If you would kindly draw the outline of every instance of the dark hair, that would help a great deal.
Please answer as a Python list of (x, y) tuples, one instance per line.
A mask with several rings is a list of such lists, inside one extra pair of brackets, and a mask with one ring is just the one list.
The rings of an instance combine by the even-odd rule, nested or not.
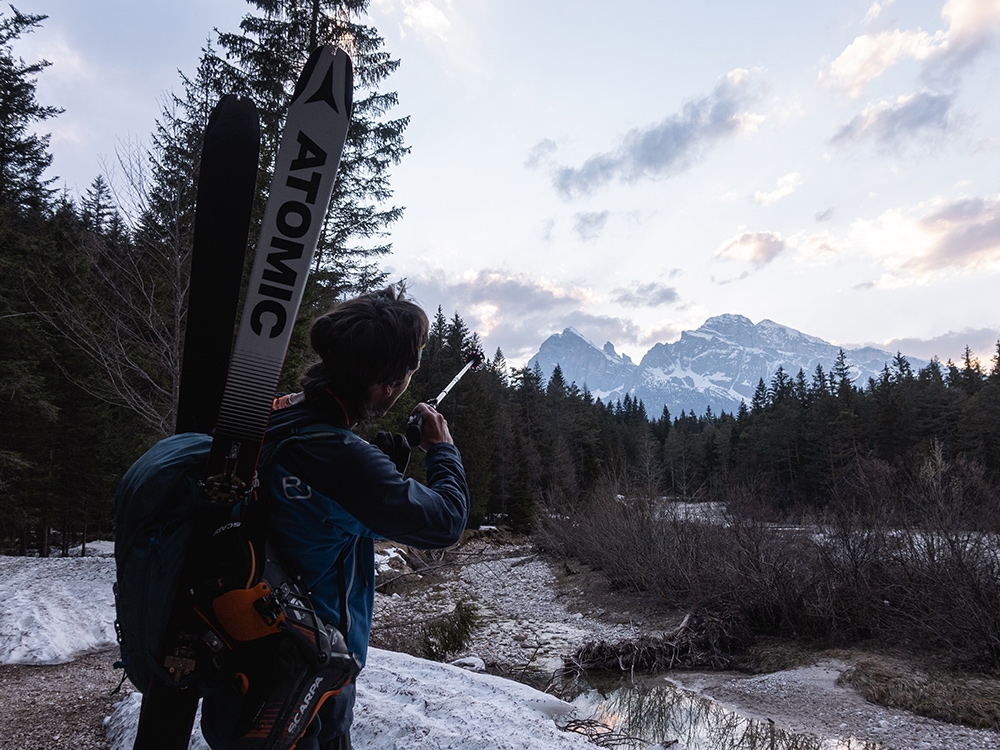
[(327, 390), (341, 399), (353, 417), (364, 416), (368, 388), (374, 384), (396, 384), (419, 365), (421, 351), (427, 339), (429, 325), (427, 316), (419, 306), (405, 297), (405, 285), (398, 284), (339, 303), (329, 312), (314, 321), (310, 334), (311, 346), (322, 359), (307, 371), (302, 381), (307, 400), (314, 400)]

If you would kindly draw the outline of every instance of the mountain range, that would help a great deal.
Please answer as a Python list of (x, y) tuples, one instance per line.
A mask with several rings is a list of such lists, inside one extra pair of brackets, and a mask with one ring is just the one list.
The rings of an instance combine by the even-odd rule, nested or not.
[[(650, 418), (659, 417), (665, 405), (674, 417), (685, 411), (701, 415), (709, 406), (716, 415), (723, 411), (734, 413), (743, 400), (749, 405), (759, 381), (769, 384), (779, 366), (793, 379), (801, 368), (810, 382), (817, 365), (830, 372), (842, 347), (766, 319), (757, 324), (742, 315), (727, 314), (709, 318), (698, 330), (684, 331), (676, 342), (655, 344), (636, 365), (627, 355), (618, 354), (610, 341), (600, 349), (571, 327), (551, 336), (543, 342), (537, 354), (528, 361), (529, 368), (538, 365), (547, 381), (558, 363), (566, 383), (575, 383), (606, 403), (622, 399), (627, 394), (642, 401)], [(872, 347), (844, 349), (855, 382), (862, 386), (871, 377), (878, 377), (887, 363), (891, 363), (895, 354)], [(906, 357), (915, 370), (926, 365), (925, 361)]]

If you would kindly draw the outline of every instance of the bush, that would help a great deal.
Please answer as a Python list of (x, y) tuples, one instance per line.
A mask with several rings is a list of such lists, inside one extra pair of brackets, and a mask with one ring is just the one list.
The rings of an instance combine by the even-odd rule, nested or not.
[(434, 661), (444, 661), (450, 656), (458, 653), (465, 649), (478, 621), (478, 610), (475, 604), (466, 600), (458, 600), (454, 610), (431, 621), (425, 627), (423, 637), (423, 656)]
[[(602, 572), (613, 586), (651, 593), (664, 606), (690, 612), (707, 621), (722, 622), (728, 631), (774, 636), (858, 642), (870, 638), (944, 652), (967, 666), (1000, 673), (1000, 561), (989, 489), (977, 472), (959, 461), (946, 462), (939, 451), (910, 475), (878, 460), (858, 461), (851, 479), (856, 487), (835, 500), (824, 517), (807, 524), (789, 524), (774, 516), (762, 501), (747, 494), (724, 510), (709, 504), (682, 504), (647, 497), (625, 498), (606, 482), (573, 508), (550, 508), (537, 534), (540, 547), (556, 555), (573, 558)], [(907, 496), (909, 503), (884, 499)]]

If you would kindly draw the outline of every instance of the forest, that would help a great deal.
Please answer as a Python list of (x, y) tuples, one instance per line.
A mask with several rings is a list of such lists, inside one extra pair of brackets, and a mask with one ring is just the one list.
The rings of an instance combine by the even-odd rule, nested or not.
[[(82, 197), (55, 190), (45, 123), (59, 115), (58, 105), (36, 101), (36, 84), (48, 63), (22, 60), (13, 52), (18, 37), (43, 29), (45, 17), (12, 10), (0, 15), (0, 488), (0, 553), (64, 553), (84, 540), (111, 536), (111, 501), (117, 479), (140, 453), (174, 428), (201, 135), (212, 107), (224, 92), (250, 96), (261, 112), (263, 137), (254, 220), (259, 221), (282, 119), (296, 73), (314, 43), (329, 42), (346, 45), (354, 56), (358, 91), (345, 155), (282, 379), (282, 389), (294, 390), (309, 361), (306, 332), (310, 321), (337, 299), (390, 283), (380, 264), (391, 251), (391, 228), (404, 209), (392, 204), (391, 169), (405, 157), (407, 117), (396, 113), (397, 95), (384, 87), (398, 64), (363, 17), (368, 0), (252, 2), (239, 31), (219, 33), (164, 107), (146, 146), (123, 147), (115, 175), (97, 175)], [(533, 533), (553, 517), (570, 516), (596, 496), (754, 504), (781, 518), (813, 516), (844, 505), (888, 507), (901, 518), (920, 513), (913, 489), (937, 476), (941, 503), (958, 496), (980, 510), (976, 522), (993, 530), (1000, 468), (1000, 343), (995, 357), (982, 364), (968, 352), (960, 363), (933, 361), (916, 373), (900, 354), (877, 379), (855, 383), (846, 356), (812, 373), (777, 371), (736, 414), (650, 413), (632, 397), (605, 404), (561, 373), (509, 367), (499, 349), (463, 379), (441, 406), (465, 459), (473, 503), (472, 524), (504, 525), (519, 533)], [(436, 310), (422, 366), (394, 411), (362, 432), (401, 431), (414, 402), (433, 397), (483, 344), (457, 311)]]

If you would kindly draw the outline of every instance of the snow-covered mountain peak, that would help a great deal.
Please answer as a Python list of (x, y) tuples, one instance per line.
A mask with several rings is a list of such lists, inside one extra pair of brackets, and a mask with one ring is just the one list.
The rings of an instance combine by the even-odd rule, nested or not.
[(561, 336), (575, 336), (591, 347), (598, 348), (597, 346), (574, 327), (568, 327), (563, 330)]
[(612, 342), (608, 341), (605, 344), (602, 350), (606, 356), (615, 361), (629, 364), (633, 364), (631, 358), (626, 354), (618, 354)]
[[(829, 373), (841, 347), (765, 318), (756, 325), (748, 318), (735, 313), (710, 317), (697, 329), (682, 332), (680, 339), (670, 344), (655, 343), (636, 366), (627, 356), (619, 355), (610, 341), (600, 350), (573, 328), (547, 338), (528, 365), (538, 364), (546, 378), (559, 365), (567, 382), (575, 382), (606, 401), (613, 401), (629, 394), (643, 401), (649, 414), (661, 413), (664, 404), (674, 416), (685, 410), (702, 415), (708, 405), (717, 414), (723, 411), (736, 412), (741, 401), (749, 402), (759, 381), (770, 382), (779, 366), (793, 378), (801, 368), (808, 376), (820, 365)], [(872, 348), (845, 350), (853, 375), (861, 382), (878, 375), (886, 363), (891, 363), (894, 355)], [(926, 364), (911, 358), (910, 362), (916, 369)]]

